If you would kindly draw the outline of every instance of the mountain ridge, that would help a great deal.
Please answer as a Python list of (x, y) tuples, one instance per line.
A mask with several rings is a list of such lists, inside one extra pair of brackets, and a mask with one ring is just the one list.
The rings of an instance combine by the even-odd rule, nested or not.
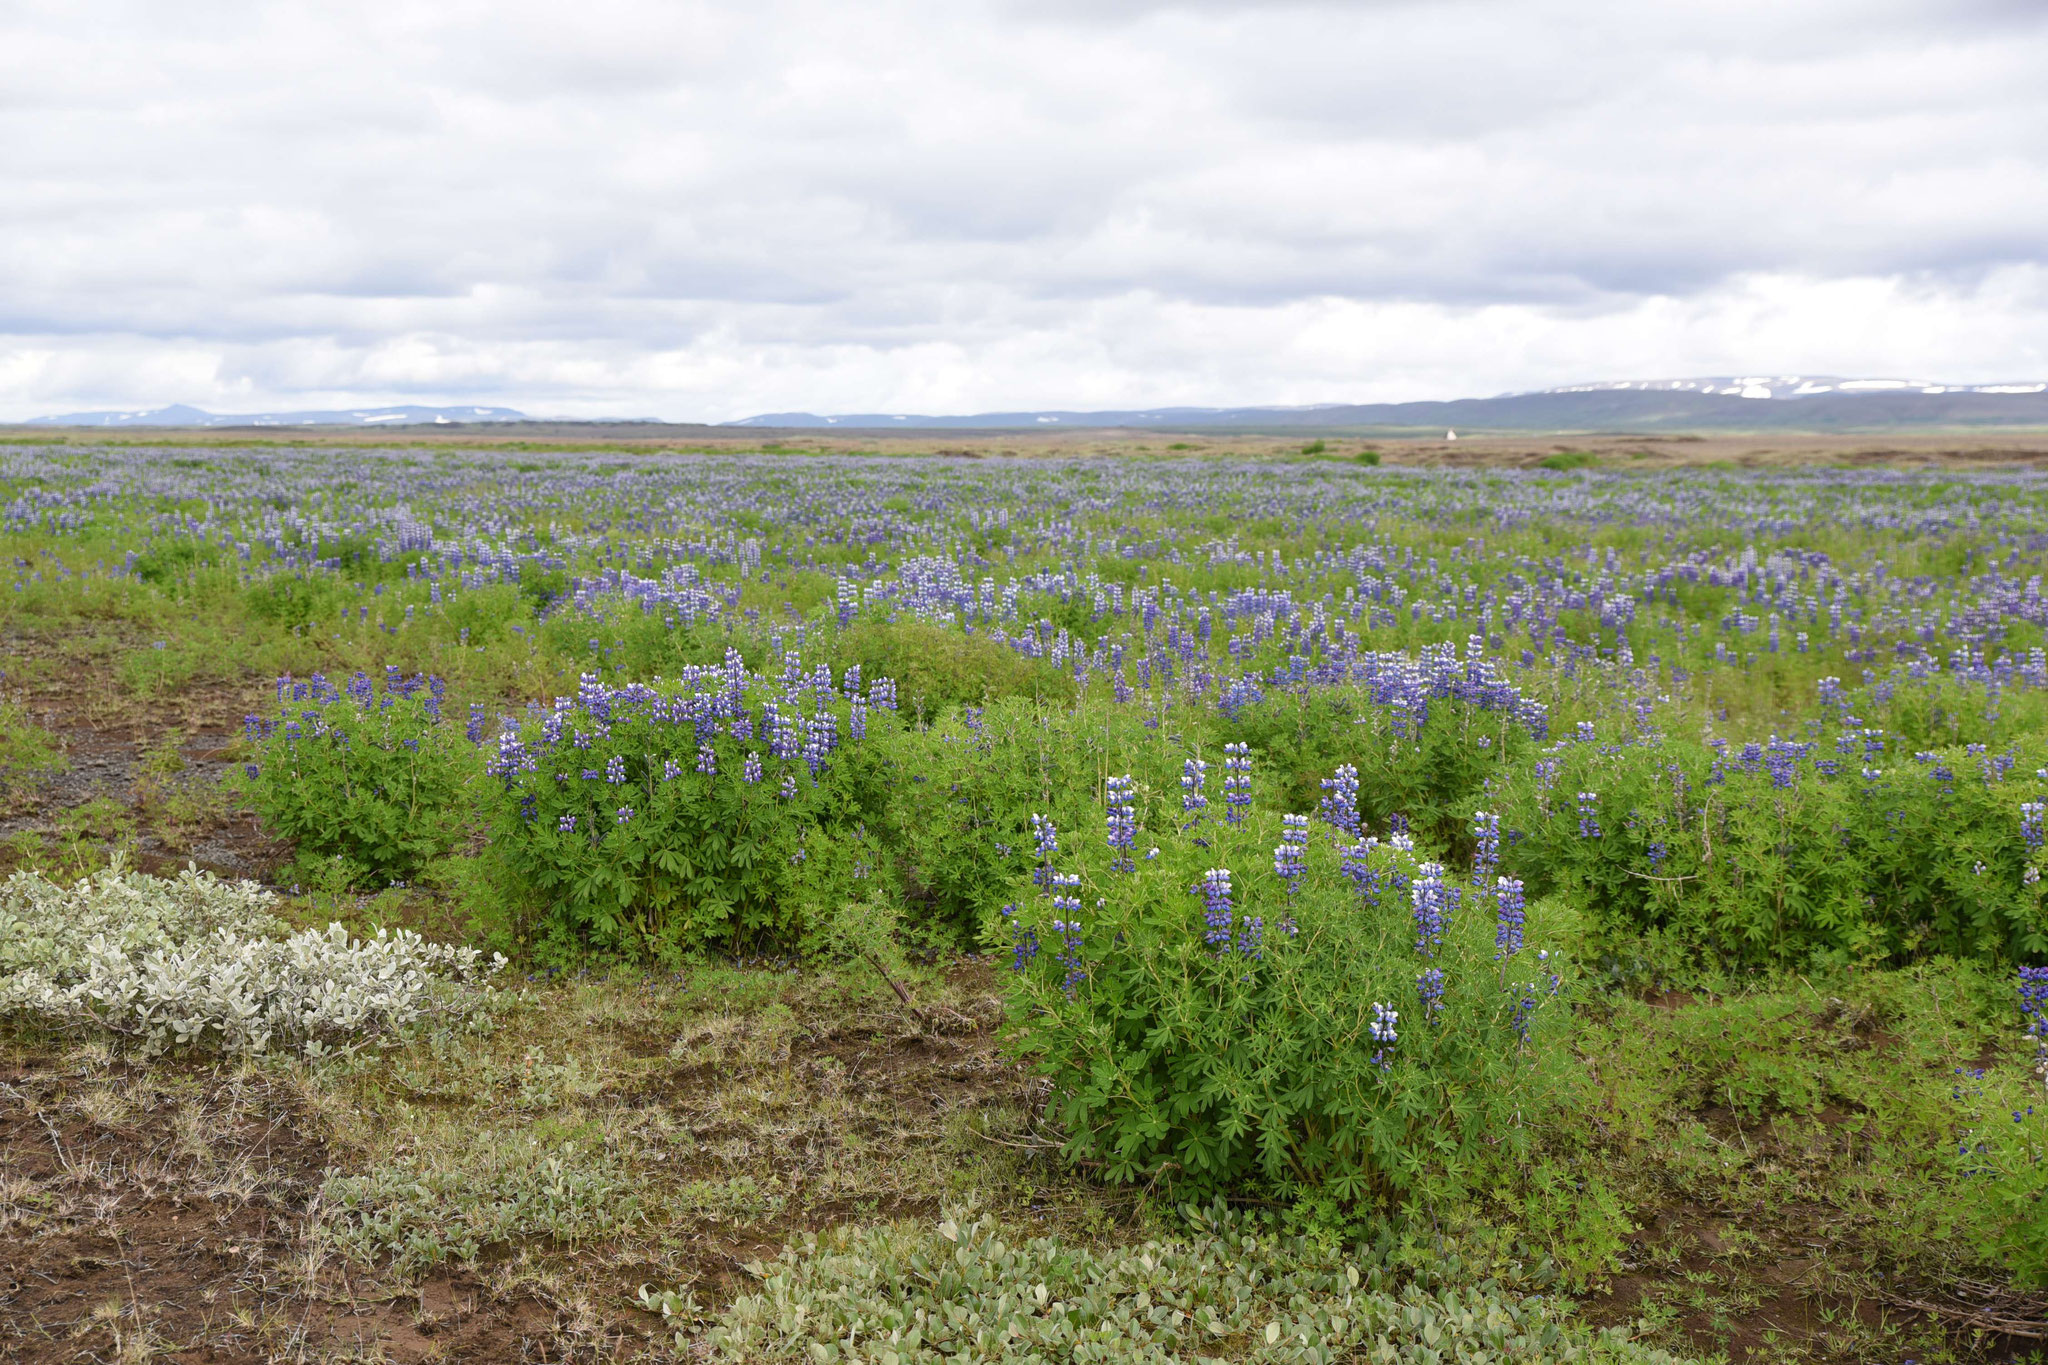
[(1167, 407), (1102, 411), (1028, 410), (956, 416), (878, 413), (822, 415), (793, 412), (763, 414), (726, 425), (847, 430), (1129, 428), (1159, 429), (1469, 429), (1473, 431), (1706, 430), (1882, 430), (1926, 426), (2048, 426), (2048, 383), (1955, 385), (1906, 380), (1792, 376), (1610, 381), (1489, 397), (1374, 404), (1322, 404), (1287, 407)]
[(413, 405), (245, 414), (213, 414), (182, 403), (149, 410), (111, 410), (38, 417), (21, 424), (29, 426), (107, 427), (201, 427), (338, 425), (361, 426), (434, 424), (525, 420), (525, 414), (513, 409), (471, 405), (435, 407)]
[[(726, 429), (880, 431), (1123, 429), (1265, 433), (1321, 430), (1421, 434), (1445, 430), (1536, 433), (1735, 431), (1883, 432), (1921, 428), (2048, 427), (2048, 382), (1959, 385), (1920, 380), (1781, 375), (1602, 381), (1487, 397), (1393, 403), (1218, 407), (1174, 406), (1104, 410), (1032, 409), (959, 415), (781, 412), (761, 414), (717, 425)], [(533, 421), (516, 409), (471, 405), (438, 407), (412, 405), (217, 415), (183, 404), (154, 409), (87, 412), (35, 418), (24, 425), (39, 427), (389, 427)], [(562, 425), (607, 425), (610, 419), (591, 419)], [(694, 423), (652, 423), (661, 426), (702, 426)]]

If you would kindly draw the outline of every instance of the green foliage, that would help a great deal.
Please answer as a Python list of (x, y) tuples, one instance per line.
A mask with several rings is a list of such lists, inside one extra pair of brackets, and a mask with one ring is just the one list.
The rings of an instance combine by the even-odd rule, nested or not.
[(588, 678), (578, 695), (501, 745), (491, 847), (528, 918), (520, 932), (545, 958), (562, 959), (586, 952), (669, 960), (713, 944), (789, 941), (803, 933), (805, 910), (830, 912), (844, 899), (860, 899), (889, 871), (865, 832), (888, 798), (885, 746), (863, 741), (869, 727), (887, 731), (896, 721), (887, 705), (829, 694), (801, 702), (806, 682), (773, 698), (733, 656), (730, 667), (687, 671), (680, 685), (609, 690)]
[(1100, 817), (1096, 797), (1103, 772), (1135, 772), (1150, 788), (1172, 787), (1183, 759), (1196, 751), (1181, 737), (1160, 731), (1133, 709), (1094, 704), (1062, 709), (1007, 698), (924, 729), (906, 727), (888, 740), (891, 778), (887, 811), (878, 832), (897, 857), (906, 897), (920, 923), (948, 928), (970, 943), (1011, 894), (1016, 879), (1030, 869), (1031, 815), (1044, 814), (1067, 827)]
[(1599, 457), (1591, 452), (1583, 451), (1563, 451), (1546, 456), (1536, 462), (1539, 468), (1555, 471), (1568, 471), (1598, 466), (1600, 462)]
[(481, 768), (476, 748), (442, 718), (440, 679), (403, 678), (393, 668), (378, 682), (359, 672), (340, 690), (318, 675), (307, 681), (279, 680), (279, 720), (262, 728), (257, 761), (244, 783), (250, 802), (274, 831), (296, 843), (302, 859), (337, 858), (351, 884), (375, 887), (413, 879), (431, 861), (451, 849), (471, 815), (467, 790)]
[[(1842, 743), (1781, 741), (1733, 747), (1658, 736), (1618, 744), (1566, 741), (1532, 764), (1505, 775), (1494, 798), (1510, 835), (1506, 862), (1540, 895), (1555, 892), (1583, 906), (1592, 919), (1595, 948), (1619, 965), (1677, 974), (1770, 965), (1907, 962), (1935, 953), (1995, 962), (2048, 955), (2048, 910), (2044, 910), (2037, 859), (2021, 836), (2021, 804), (2048, 794), (2048, 784), (2030, 775), (2048, 759), (2038, 740), (1999, 755), (1960, 749), (1868, 755), (1861, 731)], [(1583, 807), (1592, 810), (1598, 837), (1582, 836)]]
[(1219, 713), (1212, 722), (1215, 748), (1232, 739), (1251, 744), (1276, 791), (1272, 799), (1291, 810), (1310, 810), (1320, 798), (1321, 783), (1337, 765), (1349, 763), (1359, 770), (1359, 813), (1373, 828), (1386, 828), (1400, 815), (1424, 844), (1442, 848), (1457, 847), (1487, 784), (1512, 771), (1534, 747), (1524, 727), (1502, 712), (1491, 712), (1458, 697), (1434, 703), (1427, 725), (1411, 725), (1373, 702), (1368, 689), (1321, 689), (1276, 691), (1231, 717)]
[(322, 1240), (368, 1266), (387, 1260), (400, 1273), (414, 1273), (452, 1259), (474, 1261), (485, 1248), (539, 1237), (566, 1244), (617, 1233), (642, 1215), (631, 1172), (607, 1152), (573, 1141), (550, 1142), (531, 1132), (514, 1133), (485, 1129), (459, 1150), (415, 1153), (386, 1162), (365, 1175), (330, 1175), (323, 1189)]
[(168, 585), (213, 562), (214, 554), (210, 546), (188, 538), (157, 542), (134, 558), (130, 570), (142, 582), (156, 586)]
[[(1958, 1070), (1956, 1094), (1962, 1111), (1953, 1156), (1953, 1203), (1944, 1210), (1988, 1260), (2005, 1268), (2023, 1288), (2048, 1288), (2048, 1092), (2048, 1085), (2029, 1085), (2022, 1094), (2024, 1107), (2006, 1107), (2012, 1098), (2010, 1085), (1998, 1087), (2005, 1093), (1989, 1099), (1983, 1068)], [(2037, 1056), (2036, 1079), (2048, 1083), (2048, 1048)]]
[(933, 716), (944, 708), (1006, 697), (1068, 700), (1074, 693), (1073, 681), (1057, 669), (987, 639), (917, 621), (858, 622), (838, 634), (831, 647), (833, 661), (841, 667), (857, 664), (865, 676), (894, 678), (904, 707)]
[(55, 735), (32, 719), (23, 705), (17, 700), (0, 700), (0, 784), (9, 785), (25, 784), (61, 771), (67, 766)]
[(323, 575), (317, 576), (302, 572), (274, 575), (252, 586), (246, 593), (248, 611), (259, 620), (287, 628), (304, 625), (327, 616), (339, 599), (334, 579)]
[(1369, 449), (1358, 452), (1353, 458), (1356, 464), (1369, 467), (1378, 466), (1381, 462), (1381, 455), (1379, 451)]
[(1306, 443), (1301, 449), (1302, 454), (1308, 456), (1321, 455), (1327, 451), (1327, 443), (1319, 438)]
[[(1413, 1365), (1448, 1360), (1669, 1363), (1671, 1357), (1632, 1344), (1622, 1331), (1592, 1333), (1570, 1326), (1549, 1300), (1512, 1295), (1494, 1284), (1395, 1291), (1382, 1264), (1304, 1240), (1265, 1237), (1220, 1204), (1208, 1211), (1186, 1210), (1194, 1234), (1184, 1239), (1102, 1250), (1008, 1230), (991, 1219), (947, 1218), (936, 1226), (850, 1227), (806, 1236), (771, 1265), (751, 1265), (762, 1287), (736, 1299), (702, 1340), (726, 1361), (920, 1365), (970, 1358), (995, 1362), (1137, 1362), (1152, 1365), (1228, 1360), (1283, 1365), (1328, 1365), (1354, 1359)], [(673, 1313), (694, 1308), (685, 1295), (642, 1293), (646, 1305)], [(678, 1348), (693, 1346), (689, 1333), (677, 1333)]]
[[(1492, 897), (1470, 889), (1425, 946), (1412, 905), (1455, 906), (1459, 892), (1405, 847), (1356, 844), (1328, 827), (1291, 829), (1265, 809), (1234, 825), (1210, 816), (1183, 830), (1177, 806), (1156, 789), (1141, 793), (1142, 826), (1125, 867), (1092, 827), (1060, 831), (1060, 848), (1009, 917), (1014, 976), (1008, 1017), (1010, 1044), (1053, 1082), (1068, 1155), (1116, 1181), (1168, 1180), (1207, 1189), (1255, 1184), (1299, 1196), (1326, 1195), (1345, 1205), (1390, 1207), (1425, 1190), (1456, 1194), (1529, 1150), (1530, 1132), (1551, 1101), (1563, 1063), (1560, 958), (1536, 949), (1497, 957)], [(1276, 843), (1293, 846), (1304, 868), (1290, 890)], [(1228, 878), (1227, 903), (1210, 891), (1219, 874)]]
[(2015, 1049), (2012, 977), (1963, 963), (1939, 961), (1891, 973), (1853, 971), (1769, 978), (1738, 994), (1651, 1004), (1615, 995), (1580, 1011), (1576, 1041), (1592, 1087), (1557, 1136), (1571, 1150), (1593, 1153), (1614, 1180), (1639, 1181), (1695, 1205), (1767, 1209), (1825, 1204), (1842, 1237), (1872, 1261), (1912, 1271), (2005, 1276), (2036, 1286), (2048, 1280), (2042, 1232), (2044, 1079), (2032, 1040)]

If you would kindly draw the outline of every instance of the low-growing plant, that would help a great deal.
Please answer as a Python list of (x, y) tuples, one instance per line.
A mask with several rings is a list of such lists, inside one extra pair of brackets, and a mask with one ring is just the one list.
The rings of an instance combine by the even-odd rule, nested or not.
[[(1194, 1229), (1186, 1238), (1102, 1250), (1008, 1230), (990, 1218), (949, 1217), (934, 1226), (844, 1226), (794, 1242), (775, 1263), (749, 1265), (762, 1287), (738, 1297), (701, 1338), (679, 1330), (678, 1348), (702, 1345), (726, 1361), (925, 1365), (968, 1358), (995, 1362), (1088, 1361), (1165, 1365), (1226, 1360), (1286, 1365), (1327, 1365), (1352, 1358), (1411, 1365), (1450, 1359), (1661, 1364), (1673, 1358), (1632, 1343), (1624, 1330), (1593, 1332), (1571, 1326), (1552, 1300), (1510, 1294), (1493, 1283), (1428, 1290), (1412, 1284), (1396, 1292), (1383, 1265), (1313, 1241), (1263, 1236), (1249, 1221), (1218, 1207), (1185, 1211)], [(642, 1292), (646, 1307), (692, 1317), (696, 1306), (685, 1294)]]
[(378, 681), (359, 671), (338, 689), (317, 673), (305, 681), (283, 678), (278, 681), (280, 716), (274, 721), (248, 719), (249, 738), (257, 745), (258, 762), (248, 767), (245, 784), (250, 802), (277, 833), (296, 842), (301, 854), (343, 858), (353, 882), (377, 887), (413, 879), (430, 860), (449, 851), (470, 815), (466, 787), (480, 769), (475, 725), (467, 737), (443, 720), (443, 685), (438, 678), (406, 677), (394, 666)]
[(2017, 980), (2019, 1009), (2026, 1041), (2032, 1046), (2030, 1081), (2012, 1109), (1987, 1098), (1985, 1068), (1958, 1068), (1955, 1093), (1960, 1105), (1962, 1123), (1953, 1154), (1956, 1191), (1948, 1206), (1984, 1256), (2007, 1269), (2023, 1288), (2048, 1288), (2048, 968), (2021, 968)]
[(76, 977), (86, 963), (89, 946), (100, 940), (125, 955), (180, 946), (224, 931), (239, 938), (281, 935), (288, 927), (277, 915), (274, 895), (251, 881), (228, 882), (190, 867), (171, 879), (129, 871), (118, 857), (106, 870), (66, 886), (29, 871), (15, 872), (0, 888), (0, 975), (34, 970), (55, 978)]
[(19, 873), (7, 883), (0, 933), (0, 1014), (23, 1014), (54, 1027), (91, 1027), (135, 1039), (146, 1056), (178, 1048), (245, 1054), (294, 1048), (313, 1058), (356, 1049), (423, 1021), (467, 1019), (481, 1002), (478, 990), (504, 965), (502, 957), (487, 963), (475, 948), (433, 945), (406, 930), (355, 941), (337, 924), (279, 939), (270, 894), (247, 883), (229, 885), (193, 871), (169, 883), (116, 870), (62, 889), (33, 874)]
[(322, 1240), (364, 1264), (387, 1262), (401, 1273), (413, 1273), (451, 1260), (472, 1261), (487, 1247), (537, 1238), (570, 1244), (617, 1233), (643, 1216), (633, 1174), (614, 1156), (587, 1143), (546, 1141), (534, 1134), (485, 1129), (460, 1150), (413, 1154), (386, 1161), (364, 1175), (330, 1175), (323, 1188)]
[(33, 720), (20, 702), (13, 700), (0, 700), (0, 784), (9, 786), (29, 782), (63, 770), (66, 765), (56, 736)]
[(1169, 1181), (1208, 1189), (1255, 1184), (1297, 1197), (1329, 1197), (1348, 1207), (1392, 1206), (1426, 1189), (1456, 1192), (1528, 1148), (1530, 1126), (1544, 1111), (1563, 1072), (1560, 957), (1524, 944), (1520, 884), (1492, 879), (1461, 887), (1402, 835), (1385, 842), (1359, 834), (1354, 771), (1331, 778), (1320, 822), (1248, 806), (1251, 753), (1231, 745), (1218, 800), (1200, 761), (1190, 759), (1179, 791), (1145, 791), (1126, 778), (1108, 780), (1102, 831), (1038, 829), (1038, 867), (1006, 914), (1013, 975), (1008, 1022), (1009, 1045), (1054, 1082), (1050, 1114), (1066, 1134), (1065, 1155), (1117, 1182)]

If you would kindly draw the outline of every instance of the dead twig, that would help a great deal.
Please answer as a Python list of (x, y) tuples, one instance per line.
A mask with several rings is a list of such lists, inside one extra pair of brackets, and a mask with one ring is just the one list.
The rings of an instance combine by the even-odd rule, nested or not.
[(1941, 1303), (1892, 1293), (1881, 1288), (1875, 1290), (1875, 1296), (1885, 1302), (1965, 1326), (2030, 1340), (2048, 1340), (2048, 1320), (2016, 1316), (2015, 1311), (2022, 1309), (2039, 1313), (2043, 1306), (2039, 1300), (2008, 1294), (1991, 1286), (1962, 1282), (1993, 1303), (1980, 1306), (1954, 1302)]

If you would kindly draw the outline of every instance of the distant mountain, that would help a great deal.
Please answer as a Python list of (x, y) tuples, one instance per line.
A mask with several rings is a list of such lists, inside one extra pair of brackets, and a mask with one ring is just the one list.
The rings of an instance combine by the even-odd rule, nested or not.
[(1296, 407), (1172, 408), (1101, 411), (1035, 410), (960, 416), (780, 413), (752, 417), (729, 425), (790, 428), (884, 429), (1010, 429), (1105, 428), (1274, 430), (1368, 428), (1381, 430), (1630, 431), (1758, 430), (1871, 431), (1953, 426), (2048, 426), (2048, 382), (1953, 386), (1915, 380), (1789, 376), (1612, 381), (1485, 398), (1387, 404), (1326, 404)]
[(404, 406), (325, 411), (299, 411), (229, 415), (213, 414), (185, 405), (175, 405), (147, 411), (108, 411), (77, 413), (31, 419), (26, 425), (80, 427), (199, 427), (364, 426), (495, 422), (524, 420), (524, 414), (508, 408), (467, 406), (459, 407)]

